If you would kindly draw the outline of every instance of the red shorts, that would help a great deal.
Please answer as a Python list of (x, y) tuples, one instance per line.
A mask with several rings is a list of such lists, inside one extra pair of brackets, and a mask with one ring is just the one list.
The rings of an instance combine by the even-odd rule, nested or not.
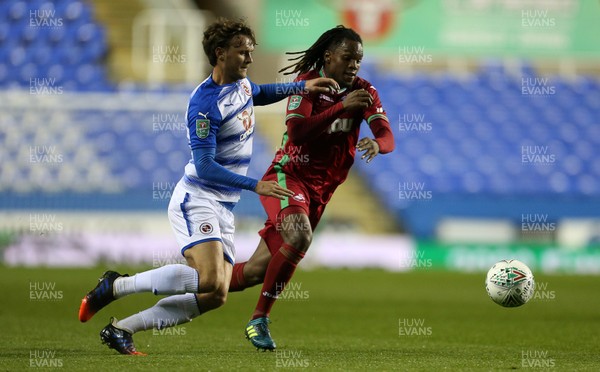
[[(284, 242), (279, 229), (283, 220), (288, 216), (294, 214), (305, 214), (309, 217), (311, 232), (315, 229), (320, 220), (326, 205), (310, 200), (308, 189), (301, 181), (294, 177), (287, 174), (279, 173), (279, 178), (272, 166), (263, 177), (262, 181), (278, 181), (280, 185), (294, 192), (294, 196), (281, 200), (274, 197), (260, 196), (260, 201), (267, 214), (267, 218), (264, 228), (259, 231), (259, 234), (265, 241), (271, 254), (276, 253)], [(293, 223), (293, 221), (289, 222), (284, 223)]]

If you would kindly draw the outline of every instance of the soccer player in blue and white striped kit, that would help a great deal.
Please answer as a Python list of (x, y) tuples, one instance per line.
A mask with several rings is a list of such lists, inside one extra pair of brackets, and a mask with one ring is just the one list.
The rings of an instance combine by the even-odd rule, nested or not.
[(169, 220), (188, 265), (173, 264), (129, 276), (112, 271), (105, 272), (98, 285), (85, 296), (80, 307), (79, 318), (82, 322), (89, 320), (94, 314), (114, 300), (133, 293), (151, 292), (157, 295), (171, 295), (160, 300), (152, 307), (119, 321), (115, 318), (99, 333), (103, 342), (120, 353), (140, 355), (133, 343), (132, 335), (140, 330), (159, 329), (187, 322), (205, 312), (219, 307), (225, 303), (235, 258), (233, 208), (238, 200), (242, 189), (251, 190), (260, 195), (282, 199), (294, 195), (274, 181), (259, 181), (245, 176), (251, 157), (255, 119), (253, 105), (266, 105), (303, 91), (324, 93), (340, 87), (333, 79), (323, 78), (284, 84), (255, 85), (246, 76), (256, 42), (253, 31), (242, 22), (221, 19), (208, 27), (204, 33), (203, 48), (213, 68), (212, 74), (195, 89), (191, 96), (187, 111), (188, 135), (192, 158), (185, 168), (185, 174), (174, 189), (168, 211)]

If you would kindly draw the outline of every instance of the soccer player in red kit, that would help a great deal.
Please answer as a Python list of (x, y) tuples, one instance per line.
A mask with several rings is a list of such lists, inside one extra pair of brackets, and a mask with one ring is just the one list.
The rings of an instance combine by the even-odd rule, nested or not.
[[(277, 298), (291, 278), (297, 265), (304, 256), (311, 242), (312, 234), (336, 188), (344, 182), (353, 163), (356, 150), (363, 151), (361, 158), (369, 162), (377, 155), (391, 152), (395, 146), (392, 131), (376, 90), (369, 82), (357, 76), (363, 56), (362, 40), (356, 32), (343, 26), (338, 26), (323, 33), (312, 46), (291, 60), (298, 61), (279, 72), (291, 69), (290, 74), (298, 73), (296, 80), (307, 80), (318, 77), (332, 77), (342, 89), (330, 93), (293, 95), (289, 98), (286, 115), (286, 132), (272, 164), (263, 177), (263, 181), (276, 181), (283, 187), (293, 191), (294, 195), (283, 200), (261, 196), (260, 200), (269, 216), (264, 227), (259, 233), (262, 238), (256, 251), (249, 261), (234, 265), (230, 291), (240, 290), (263, 282), (259, 300), (245, 333), (255, 347), (265, 350), (272, 350), (276, 348), (268, 327), (270, 311)], [(363, 120), (367, 122), (375, 138), (365, 137), (359, 140), (360, 127)]]

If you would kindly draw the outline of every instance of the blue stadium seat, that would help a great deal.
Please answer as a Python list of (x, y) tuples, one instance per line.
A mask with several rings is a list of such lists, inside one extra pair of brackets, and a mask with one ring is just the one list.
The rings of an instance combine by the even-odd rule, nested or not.
[[(387, 111), (395, 137), (398, 154), (379, 157), (369, 165), (357, 161), (357, 167), (387, 206), (405, 221), (416, 235), (432, 235), (435, 219), (432, 213), (428, 219), (431, 225), (415, 224), (417, 219), (446, 207), (434, 207), (461, 195), (487, 195), (491, 198), (521, 198), (525, 205), (532, 197), (563, 198), (600, 197), (600, 162), (596, 150), (600, 145), (600, 85), (598, 79), (584, 76), (574, 81), (558, 76), (536, 81), (555, 89), (544, 95), (527, 95), (522, 90), (523, 78), (543, 78), (527, 63), (507, 69), (501, 63), (490, 62), (473, 76), (391, 76), (387, 73), (369, 72)], [(396, 196), (401, 181), (424, 182), (440, 202), (427, 204), (427, 208), (410, 200), (403, 200)], [(410, 114), (419, 114), (432, 124), (429, 132), (410, 131), (402, 124), (408, 120), (416, 120)], [(521, 152), (544, 151), (547, 156), (537, 163), (528, 162)], [(472, 204), (466, 203), (466, 208), (472, 208)], [(462, 213), (470, 214), (464, 208)]]
[(61, 7), (64, 11), (65, 17), (67, 21), (72, 22), (79, 20), (84, 22), (88, 21), (92, 19), (91, 15), (91, 11), (90, 7), (85, 5), (82, 1), (65, 1)]
[[(8, 81), (9, 77), (9, 68), (7, 64), (0, 62), (0, 85), (3, 85)], [(1, 62), (1, 58), (0, 60)]]
[(55, 28), (51, 28), (47, 31), (48, 35), (47, 36), (51, 44), (59, 48), (62, 48), (64, 44), (67, 40), (65, 40), (67, 33), (66, 27), (57, 27)]
[[(95, 89), (106, 90), (111, 88), (111, 84), (106, 78), (106, 74), (96, 70), (105, 68), (102, 63), (107, 49), (106, 36), (103, 28), (93, 20), (90, 5), (77, 0), (64, 0), (50, 1), (42, 0), (18, 1), (11, 0), (0, 3), (1, 16), (6, 20), (0, 23), (0, 60), (8, 62), (4, 69), (6, 74), (0, 83), (4, 87), (12, 86), (16, 83), (28, 89), (29, 81), (23, 74), (30, 72), (38, 73), (51, 70), (54, 65), (70, 66), (70, 69), (79, 70), (79, 77), (74, 71), (65, 77), (64, 86), (69, 88), (86, 90)], [(98, 66), (93, 68), (88, 65)], [(98, 78), (104, 79), (98, 82)]]
[(8, 20), (14, 24), (18, 24), (22, 21), (26, 21), (29, 16), (28, 12), (29, 8), (25, 1), (19, 1), (13, 3), (8, 10)]
[(11, 29), (9, 23), (4, 21), (0, 21), (0, 45), (1, 45), (10, 40), (12, 40), (11, 37)]
[[(398, 198), (399, 182), (424, 182), (435, 195), (471, 195), (477, 193), (497, 198), (537, 195), (573, 197), (600, 196), (600, 161), (596, 153), (600, 143), (600, 80), (594, 77), (582, 77), (572, 80), (559, 76), (548, 76), (547, 84), (556, 91), (547, 95), (527, 95), (523, 93), (523, 79), (542, 78), (530, 64), (525, 63), (507, 68), (500, 61), (485, 61), (480, 70), (467, 76), (449, 74), (431, 75), (424, 74), (402, 75), (380, 70), (373, 61), (364, 61), (360, 74), (375, 85), (386, 109), (398, 148), (393, 155), (379, 157), (369, 165), (357, 160), (356, 167), (396, 214), (406, 213), (412, 202)], [(0, 3), (0, 85), (4, 90), (16, 86), (29, 90), (31, 77), (50, 77), (66, 91), (115, 91), (141, 93), (190, 92), (195, 86), (158, 84), (149, 86), (122, 81), (116, 89), (108, 79), (104, 58), (108, 48), (105, 28), (93, 19), (91, 5), (78, 0), (32, 1), (7, 0)], [(69, 121), (86, 122), (85, 140), (94, 145), (114, 176), (125, 183), (124, 187), (130, 191), (151, 185), (154, 179), (178, 179), (190, 153), (185, 144), (185, 131), (152, 131), (153, 112), (105, 112), (89, 110), (70, 116)], [(272, 160), (274, 151), (256, 134), (254, 146), (255, 154), (248, 174), (259, 178)], [(555, 157), (555, 162), (534, 164), (523, 161), (522, 150), (539, 146)], [(32, 27), (30, 23), (43, 16), (44, 11), (63, 23), (61, 27)], [(14, 117), (16, 123), (22, 123), (32, 131), (39, 125), (38, 119)], [(406, 124), (428, 124), (421, 129)], [(30, 13), (30, 9), (39, 10), (43, 13)], [(17, 177), (27, 178), (27, 171)], [(58, 115), (55, 122), (61, 124)]]

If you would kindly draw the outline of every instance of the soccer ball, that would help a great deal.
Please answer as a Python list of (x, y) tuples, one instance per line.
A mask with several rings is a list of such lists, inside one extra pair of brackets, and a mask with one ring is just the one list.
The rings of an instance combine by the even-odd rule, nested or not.
[(517, 260), (502, 260), (493, 265), (488, 272), (485, 283), (487, 292), (491, 299), (498, 304), (504, 307), (517, 307), (525, 304), (533, 297), (535, 286), (534, 278), (532, 273), (528, 266)]

